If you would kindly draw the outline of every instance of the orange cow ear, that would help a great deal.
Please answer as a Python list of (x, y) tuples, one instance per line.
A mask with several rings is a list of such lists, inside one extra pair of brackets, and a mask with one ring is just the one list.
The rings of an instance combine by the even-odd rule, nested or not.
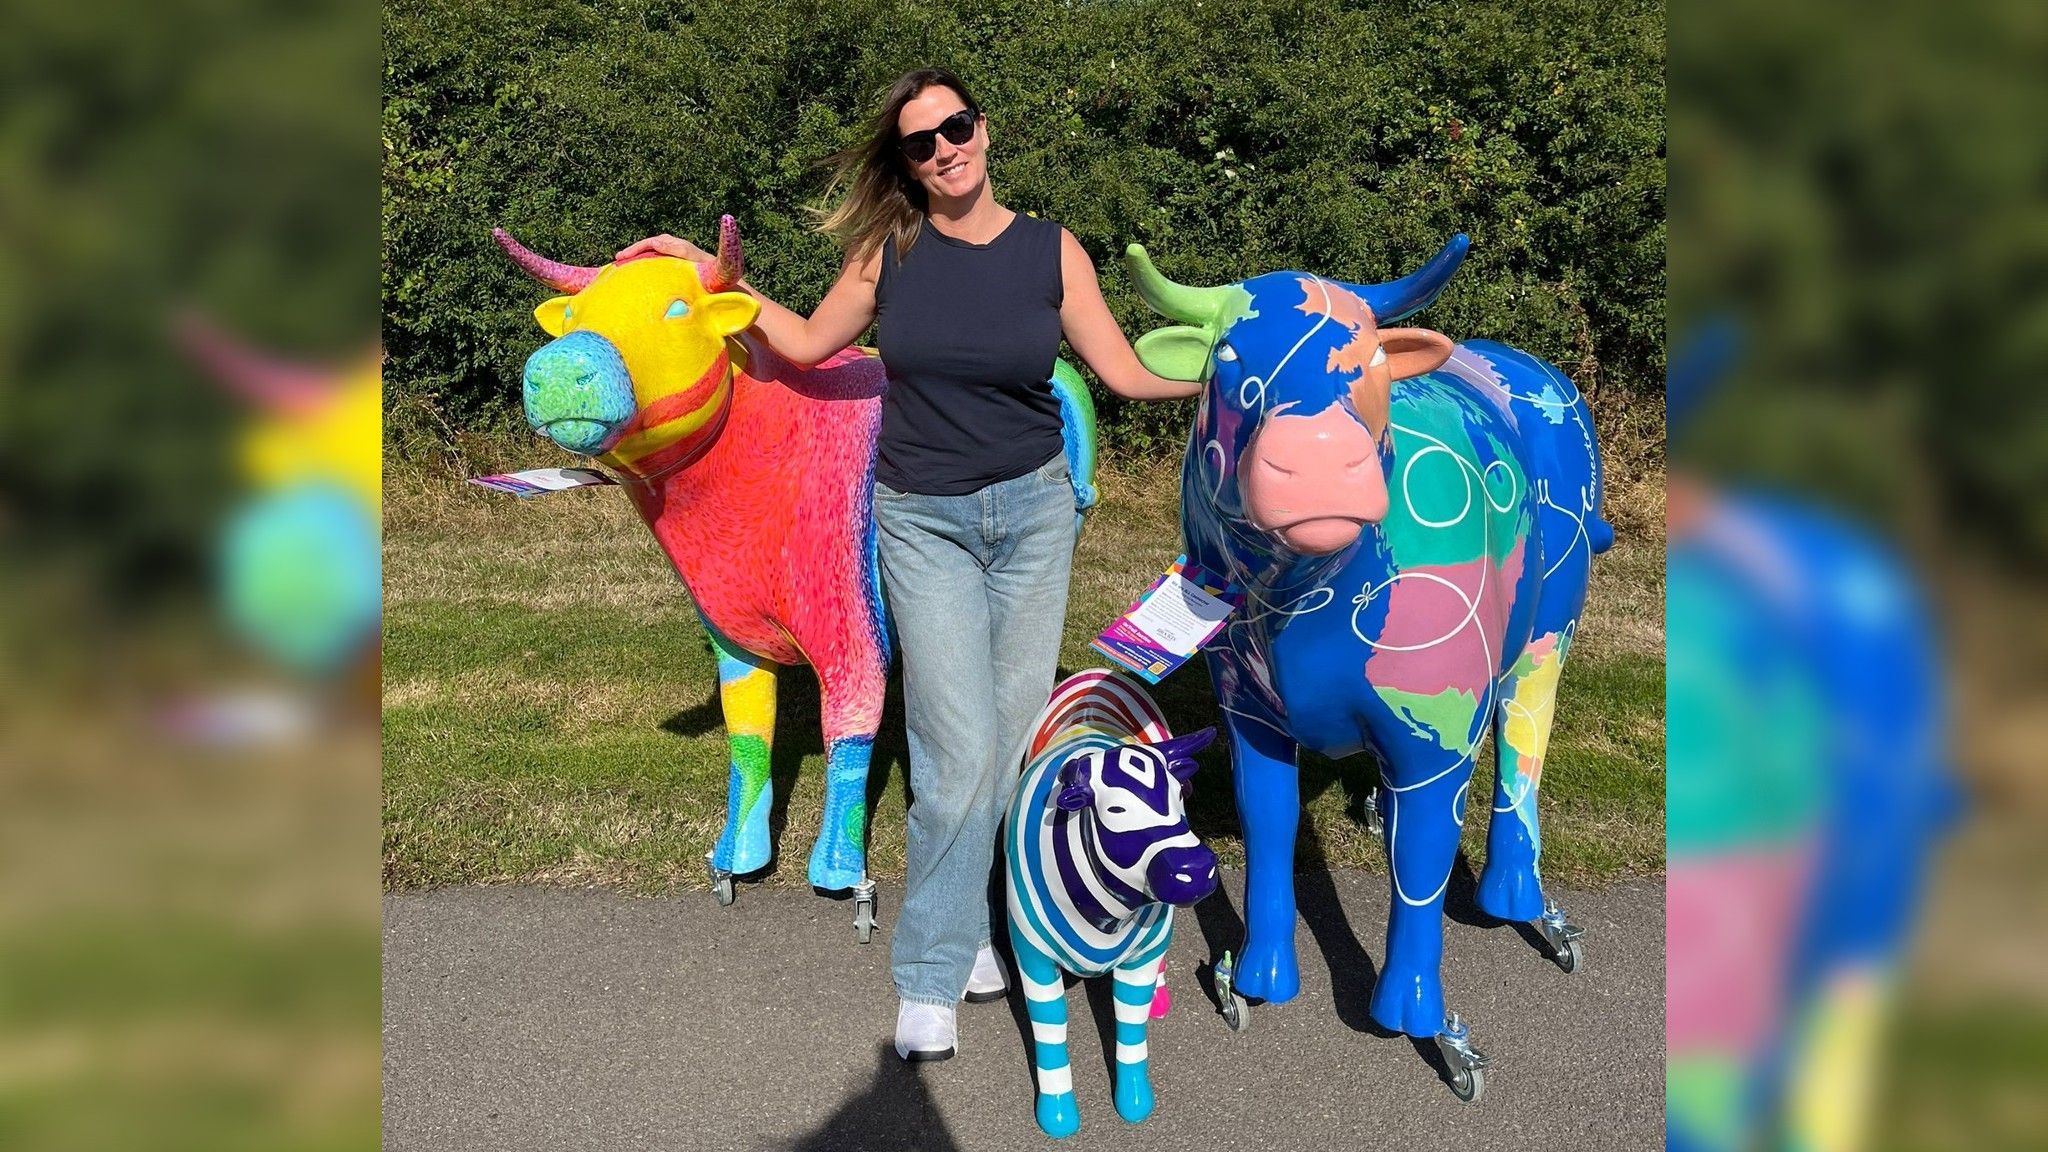
[(1390, 328), (1379, 330), (1378, 337), (1381, 348), (1386, 354), (1392, 379), (1406, 379), (1434, 371), (1447, 361), (1453, 350), (1453, 342), (1446, 336), (1428, 328)]

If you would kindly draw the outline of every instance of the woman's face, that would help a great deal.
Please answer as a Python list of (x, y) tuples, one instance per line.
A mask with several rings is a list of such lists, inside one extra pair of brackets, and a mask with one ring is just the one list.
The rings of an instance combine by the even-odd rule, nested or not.
[[(906, 157), (901, 158), (911, 176), (922, 184), (932, 198), (956, 199), (974, 195), (986, 178), (987, 135), (985, 117), (977, 120), (974, 136), (965, 145), (955, 145), (942, 134), (936, 136), (936, 150), (930, 158), (920, 163), (913, 163)], [(938, 127), (944, 120), (967, 107), (957, 92), (943, 85), (932, 85), (903, 106), (898, 116), (898, 137)]]

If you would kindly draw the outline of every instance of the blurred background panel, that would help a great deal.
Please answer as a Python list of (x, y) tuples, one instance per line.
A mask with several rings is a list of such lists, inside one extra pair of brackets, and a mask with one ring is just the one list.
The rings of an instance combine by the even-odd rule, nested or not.
[[(1701, 917), (1746, 914), (1752, 948), (1693, 949), (1675, 897), (1670, 975), (1673, 1146), (1897, 1150), (2042, 1146), (2048, 1127), (2040, 1086), (2048, 1072), (2048, 775), (2039, 752), (2048, 733), (2048, 392), (2048, 142), (2037, 121), (2048, 97), (2048, 7), (2020, 0), (1970, 0), (1952, 5), (1679, 1), (1670, 7), (1671, 115), (1671, 871), (1674, 893), (1710, 868), (1774, 859), (1782, 868), (1741, 907), (1735, 890), (1706, 888)], [(1714, 987), (1769, 1008), (1770, 1020), (1743, 1037), (1688, 1030), (1679, 1008)], [(1776, 658), (1733, 653), (1729, 632), (1702, 628), (1706, 614), (1735, 607), (1781, 628)], [(1747, 852), (1695, 831), (1738, 828), (1713, 781), (1775, 788), (1750, 794)], [(1791, 703), (1754, 669), (1780, 658), (1811, 698)], [(1751, 670), (1717, 697), (1713, 668)], [(1714, 1052), (1750, 1062), (1742, 1075), (1715, 1071)], [(1857, 651), (1879, 619), (1892, 629), (1884, 646)], [(1764, 724), (1748, 741), (1729, 739), (1729, 724)], [(1768, 721), (1808, 708), (1811, 728)]]
[[(376, 440), (359, 413), (377, 410), (376, 212), (378, 15), (374, 5), (181, 0), (87, 4), (16, 0), (0, 20), (0, 513), (0, 926), (7, 992), (0, 1000), (0, 1146), (12, 1148), (365, 1148), (377, 1139)], [(306, 547), (347, 537), (348, 564), (306, 565)], [(268, 390), (243, 371), (270, 368)], [(301, 626), (324, 612), (327, 632)]]

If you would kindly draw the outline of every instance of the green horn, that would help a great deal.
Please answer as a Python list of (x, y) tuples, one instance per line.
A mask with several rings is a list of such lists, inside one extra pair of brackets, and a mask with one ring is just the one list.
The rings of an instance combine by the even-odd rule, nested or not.
[(1195, 287), (1177, 283), (1167, 278), (1157, 270), (1142, 245), (1133, 243), (1125, 251), (1125, 261), (1142, 298), (1154, 310), (1171, 319), (1208, 328), (1230, 307), (1239, 290), (1235, 285), (1211, 287)]

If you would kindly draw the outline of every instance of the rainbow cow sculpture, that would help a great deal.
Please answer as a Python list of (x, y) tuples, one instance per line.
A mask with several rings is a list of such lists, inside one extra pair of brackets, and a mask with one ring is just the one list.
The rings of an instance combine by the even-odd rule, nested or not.
[(1071, 1136), (1079, 1124), (1065, 1039), (1067, 1022), (1062, 969), (1083, 977), (1113, 974), (1116, 1021), (1116, 1108), (1125, 1121), (1141, 1122), (1154, 1110), (1145, 1037), (1172, 932), (1173, 909), (1194, 904), (1217, 888), (1216, 857), (1189, 831), (1183, 796), (1197, 763), (1191, 757), (1214, 738), (1213, 728), (1175, 739), (1150, 695), (1129, 680), (1104, 670), (1089, 670), (1062, 681), (1035, 722), (1022, 777), (1009, 807), (1003, 830), (1009, 934), (1015, 952), (1034, 1036), (1038, 1124), (1051, 1137)]
[(1613, 541), (1601, 514), (1600, 466), (1587, 406), (1557, 368), (1510, 347), (1482, 341), (1459, 345), (1428, 329), (1380, 327), (1418, 311), (1438, 294), (1463, 257), (1467, 240), (1459, 235), (1420, 272), (1393, 283), (1361, 287), (1289, 270), (1208, 289), (1168, 282), (1136, 244), (1126, 257), (1146, 303), (1184, 325), (1150, 332), (1136, 345), (1143, 361), (1162, 376), (1209, 380), (1186, 454), (1180, 493), (1189, 560), (1246, 588), (1248, 605), (1209, 649), (1209, 665), (1229, 731), (1248, 860), (1247, 933), (1240, 956), (1219, 965), (1219, 990), (1233, 1025), (1243, 1020), (1242, 994), (1284, 1003), (1299, 992), (1292, 871), (1300, 804), (1295, 752), (1302, 746), (1334, 758), (1371, 750), (1382, 762), (1382, 784), (1374, 803), (1388, 845), (1393, 895), (1386, 952), (1369, 1011), (1382, 1027), (1438, 1041), (1461, 1099), (1479, 1097), (1486, 1060), (1442, 1001), (1442, 907), (1481, 742), (1494, 729), (1500, 761), (1478, 907), (1503, 920), (1537, 920), (1567, 971), (1579, 962), (1579, 933), (1544, 896), (1538, 873), (1537, 795), (1559, 676), (1583, 605), (1591, 558)]
[[(528, 358), (522, 387), (529, 425), (565, 450), (593, 457), (616, 475), (688, 588), (715, 649), (731, 754), (726, 821), (708, 860), (714, 892), (722, 904), (733, 900), (733, 878), (769, 864), (770, 762), (778, 666), (809, 663), (818, 676), (827, 760), (824, 813), (807, 876), (818, 890), (854, 892), (856, 931), (864, 943), (874, 927), (875, 886), (865, 872), (866, 788), (873, 738), (880, 724), (890, 643), (876, 557), (872, 475), (885, 372), (875, 355), (851, 347), (810, 368), (789, 362), (747, 333), (760, 305), (740, 290), (742, 257), (737, 226), (724, 216), (716, 261), (702, 265), (651, 255), (601, 267), (573, 267), (539, 257), (498, 229), (493, 236), (520, 269), (561, 293), (534, 311), (552, 341)], [(1078, 375), (1058, 364), (1054, 384), (1086, 457), (1072, 456), (1078, 508), (1092, 502), (1093, 414)]]
[(260, 413), (241, 440), (241, 469), (255, 490), (231, 513), (220, 543), (221, 595), (224, 611), (237, 631), (278, 666), (307, 677), (328, 678), (357, 673), (374, 685), (381, 613), (381, 354), (372, 354), (343, 370), (290, 364), (251, 349), (196, 316), (180, 323), (182, 340), (198, 362)]

